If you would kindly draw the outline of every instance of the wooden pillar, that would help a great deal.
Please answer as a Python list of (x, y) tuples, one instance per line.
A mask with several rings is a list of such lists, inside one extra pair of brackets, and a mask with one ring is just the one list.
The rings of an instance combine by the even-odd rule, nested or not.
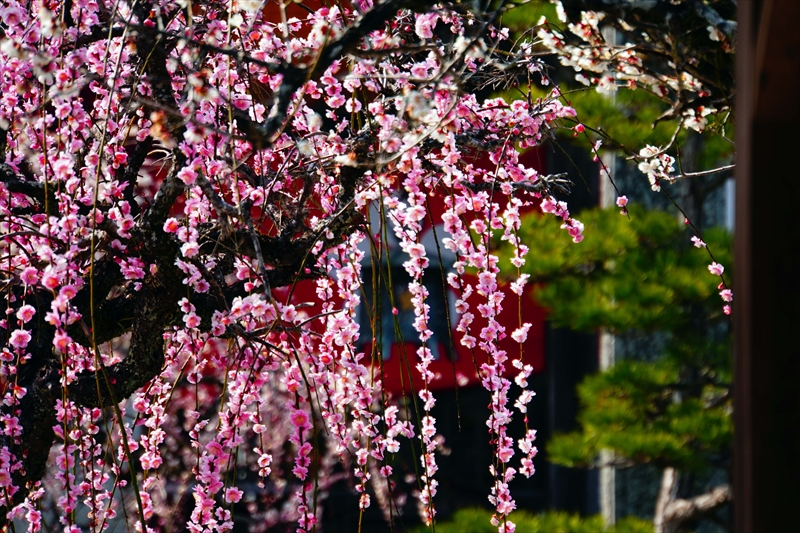
[(800, 2), (793, 0), (739, 0), (739, 23), (737, 43), (736, 160), (736, 202), (734, 314), (735, 397), (734, 490), (734, 531), (753, 533), (797, 530), (800, 499), (800, 324), (800, 127)]

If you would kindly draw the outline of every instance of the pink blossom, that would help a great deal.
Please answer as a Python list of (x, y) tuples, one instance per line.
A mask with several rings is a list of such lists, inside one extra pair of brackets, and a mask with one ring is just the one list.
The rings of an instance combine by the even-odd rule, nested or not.
[(200, 325), (201, 321), (200, 317), (196, 314), (194, 312), (190, 312), (183, 317), (183, 320), (187, 328), (196, 328)]
[(561, 226), (562, 229), (567, 229), (568, 233), (572, 238), (574, 243), (580, 243), (584, 238), (583, 232), (584, 226), (581, 222), (571, 219)]
[(20, 279), (27, 285), (35, 285), (39, 279), (38, 270), (33, 267), (27, 267), (21, 272)]
[(17, 329), (12, 332), (10, 336), (9, 343), (16, 348), (21, 349), (26, 348), (31, 339), (31, 335), (28, 331), (21, 329)]
[(498, 458), (504, 463), (506, 463), (513, 457), (514, 453), (513, 449), (509, 447), (501, 447), (498, 452)]
[(195, 306), (191, 304), (188, 298), (183, 298), (178, 302), (179, 308), (180, 308), (182, 312), (187, 313), (193, 312), (195, 310)]
[(722, 275), (724, 271), (724, 267), (716, 262), (712, 262), (712, 264), (708, 266), (708, 268), (709, 272), (717, 276), (721, 276)]
[(197, 242), (190, 242), (184, 243), (181, 247), (181, 252), (184, 257), (191, 258), (197, 256), (199, 252), (199, 246)]
[(527, 458), (523, 458), (521, 461), (520, 473), (524, 475), (529, 478), (534, 474), (535, 470), (534, 466), (533, 461)]
[(461, 344), (466, 347), (470, 349), (474, 348), (476, 344), (476, 342), (475, 338), (469, 335), (464, 335), (461, 341)]
[(55, 272), (50, 269), (47, 269), (42, 276), (41, 282), (44, 287), (48, 289), (53, 290), (58, 286), (59, 282), (58, 276)]
[(67, 284), (62, 287), (59, 291), (59, 297), (69, 300), (73, 299), (77, 294), (77, 287), (72, 284)]
[(429, 39), (433, 37), (433, 30), (439, 18), (438, 13), (425, 13), (417, 15), (415, 26), (415, 31), (418, 37), (425, 39)]
[(163, 229), (166, 233), (173, 233), (177, 232), (180, 227), (179, 223), (174, 217), (170, 217), (164, 224)]
[(271, 464), (272, 460), (272, 459), (271, 455), (267, 454), (261, 454), (257, 462), (258, 466), (262, 468), (266, 468), (267, 467)]
[(369, 507), (370, 505), (370, 497), (367, 493), (363, 493), (360, 498), (359, 503), (359, 508), (361, 509), (365, 509)]
[(13, 5), (8, 5), (0, 11), (0, 19), (2, 19), (5, 24), (12, 27), (21, 24), (25, 17), (23, 12), (18, 6), (11, 4)]
[(133, 280), (142, 279), (145, 277), (145, 273), (142, 267), (144, 266), (142, 261), (138, 258), (133, 257), (129, 261), (121, 260), (120, 263), (121, 272), (126, 279)]
[(705, 247), (706, 247), (706, 243), (703, 241), (697, 236), (692, 236), (691, 241), (692, 241), (694, 246), (698, 248)]
[(309, 416), (307, 412), (301, 409), (294, 409), (290, 415), (290, 419), (293, 425), (299, 429), (303, 429), (304, 430), (310, 428), (311, 424), (309, 420)]
[(35, 308), (30, 305), (24, 305), (17, 311), (16, 315), (18, 319), (24, 323), (26, 323), (32, 319), (36, 312)]
[(528, 274), (521, 274), (519, 278), (515, 281), (510, 284), (510, 288), (512, 292), (518, 295), (522, 295), (523, 289), (531, 275)]
[(516, 529), (515, 523), (508, 520), (506, 520), (499, 524), (498, 528), (498, 533), (515, 533)]
[(160, 466), (162, 462), (162, 458), (158, 455), (151, 452), (147, 452), (142, 454), (140, 458), (141, 465), (144, 470), (152, 470), (156, 469)]
[(297, 313), (295, 307), (292, 305), (282, 306), (281, 313), (281, 319), (285, 322), (289, 323), (293, 323), (297, 317)]
[(531, 327), (531, 323), (524, 323), (521, 327), (517, 328), (511, 335), (512, 339), (521, 344), (525, 342), (527, 339), (528, 332)]
[(308, 474), (308, 469), (307, 467), (299, 466), (295, 466), (292, 470), (294, 476), (301, 480), (305, 480)]
[(231, 487), (225, 490), (225, 501), (229, 503), (236, 503), (240, 501), (243, 495), (243, 491), (235, 487)]
[(183, 181), (187, 185), (193, 185), (198, 177), (198, 173), (190, 167), (184, 167), (178, 172), (177, 177)]

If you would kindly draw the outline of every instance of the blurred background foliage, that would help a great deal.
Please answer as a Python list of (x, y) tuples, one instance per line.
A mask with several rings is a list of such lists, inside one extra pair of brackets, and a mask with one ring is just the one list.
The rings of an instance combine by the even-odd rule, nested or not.
[[(548, 444), (549, 459), (565, 466), (595, 467), (600, 449), (614, 450), (621, 467), (639, 463), (700, 471), (731, 451), (732, 425), (730, 414), (730, 347), (728, 339), (728, 318), (722, 311), (717, 278), (706, 270), (709, 259), (706, 250), (691, 246), (687, 230), (673, 215), (629, 205), (629, 217), (621, 215), (617, 208), (583, 210), (580, 217), (586, 226), (584, 241), (576, 246), (564, 231), (558, 231), (559, 220), (536, 214), (526, 216), (519, 233), (531, 250), (522, 269), (536, 286), (532, 293), (538, 304), (548, 309), (550, 320), (556, 325), (584, 331), (604, 330), (622, 335), (632, 332), (661, 335), (661, 341), (651, 344), (653, 352), (618, 361), (609, 370), (586, 378), (577, 391), (581, 402), (580, 431), (558, 435)], [(704, 235), (720, 263), (731, 264), (731, 235), (722, 228), (712, 228)], [(509, 268), (507, 275), (517, 275)]]
[[(579, 217), (585, 226), (585, 240), (576, 246), (555, 217), (533, 213), (524, 218), (519, 235), (531, 248), (521, 272), (530, 276), (535, 301), (547, 309), (553, 325), (588, 332), (612, 332), (622, 345), (627, 337), (640, 339), (633, 350), (621, 350), (611, 368), (585, 378), (576, 391), (580, 404), (576, 430), (555, 434), (546, 445), (546, 460), (571, 468), (595, 468), (607, 465), (622, 469), (646, 466), (659, 470), (672, 467), (696, 482), (682, 497), (702, 492), (710, 481), (726, 477), (732, 451), (731, 353), (728, 316), (723, 313), (717, 278), (706, 269), (710, 260), (707, 250), (692, 246), (686, 225), (673, 214), (629, 204), (627, 217), (617, 208), (583, 210)], [(731, 234), (722, 227), (706, 229), (703, 235), (719, 263), (731, 265)], [(581, 518), (573, 515), (563, 531), (601, 531), (595, 517)], [(546, 514), (538, 520), (568, 520), (564, 514)], [(511, 266), (504, 273), (512, 280), (518, 273)], [(500, 247), (501, 256), (510, 254), (512, 250)], [(614, 527), (627, 527), (625, 520)], [(725, 273), (730, 284), (730, 270)]]
[[(534, 293), (538, 303), (549, 310), (549, 318), (555, 325), (588, 331), (600, 328), (613, 332), (622, 332), (633, 329), (670, 331), (687, 326), (697, 319), (688, 310), (701, 311), (708, 319), (721, 318), (722, 308), (717, 286), (719, 278), (708, 273), (709, 257), (705, 250), (692, 247), (685, 226), (671, 213), (644, 209), (634, 204), (628, 204), (629, 217), (622, 216), (617, 208), (583, 210), (579, 217), (586, 227), (584, 240), (576, 247), (567, 233), (559, 229), (560, 221), (553, 217), (534, 215), (526, 217), (518, 234), (531, 250), (522, 269), (536, 286)], [(722, 228), (712, 228), (703, 233), (704, 239), (714, 252), (717, 263), (731, 264), (731, 235)]]
[[(606, 527), (601, 516), (581, 517), (579, 515), (562, 512), (549, 512), (536, 515), (522, 511), (515, 511), (509, 516), (509, 520), (515, 524), (517, 533), (652, 533), (653, 525), (648, 521), (633, 517), (628, 517), (619, 521), (612, 526)], [(436, 528), (437, 533), (497, 533), (497, 527), (490, 524), (491, 512), (483, 509), (469, 508), (457, 511), (449, 521), (437, 523)], [(422, 533), (431, 530), (423, 527), (412, 530), (412, 533)]]

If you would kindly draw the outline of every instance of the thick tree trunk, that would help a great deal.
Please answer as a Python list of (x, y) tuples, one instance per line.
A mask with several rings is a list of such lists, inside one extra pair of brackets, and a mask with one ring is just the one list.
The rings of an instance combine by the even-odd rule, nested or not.
[(679, 533), (686, 522), (695, 520), (712, 511), (732, 500), (732, 490), (728, 484), (718, 486), (707, 492), (689, 499), (677, 498), (679, 475), (676, 469), (669, 467), (664, 470), (660, 491), (655, 507), (654, 525), (655, 533)]

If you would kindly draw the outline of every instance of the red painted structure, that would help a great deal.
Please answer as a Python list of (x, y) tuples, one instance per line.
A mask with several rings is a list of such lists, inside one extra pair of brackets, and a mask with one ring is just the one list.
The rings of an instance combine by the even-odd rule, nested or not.
[[(454, 307), (460, 293), (442, 281), (452, 269), (454, 255), (444, 249), (441, 240), (447, 236), (440, 223), (433, 232), (430, 220), (441, 220), (445, 207), (442, 198), (431, 198), (429, 205), (430, 213), (421, 232), (421, 239), (431, 264), (423, 280), (430, 294), (426, 303), (431, 307), (429, 324), (435, 335), (426, 345), (434, 352), (435, 359), (429, 366), (435, 377), (428, 387), (432, 390), (452, 390), (457, 387), (468, 387), (480, 384), (479, 369), (482, 364), (489, 362), (487, 354), (479, 349), (471, 350), (460, 344), (463, 334), (455, 330), (457, 318)], [(373, 358), (372, 365), (375, 379), (381, 379), (385, 391), (394, 395), (411, 392), (420, 390), (424, 385), (417, 367), (419, 360), (416, 351), (420, 345), (417, 334), (413, 329), (413, 308), (408, 300), (404, 301), (403, 276), (407, 277), (402, 266), (405, 257), (391, 237), (388, 244), (391, 266), (384, 263), (380, 268), (392, 270), (394, 300), (399, 312), (394, 317), (390, 313), (391, 305), (387, 291), (380, 302), (374, 302), (372, 294), (372, 265), (369, 253), (361, 265), (365, 294), (369, 311), (363, 303), (360, 315), (371, 314), (373, 309), (382, 310), (383, 327), (377, 334), (384, 337), (379, 343), (384, 359)], [(506, 376), (514, 376), (516, 371), (510, 362), (520, 357), (520, 345), (509, 336), (524, 321), (532, 324), (522, 348), (523, 363), (532, 365), (536, 374), (545, 370), (545, 329), (546, 311), (534, 303), (531, 293), (533, 286), (528, 284), (520, 297), (513, 293), (504, 280), (500, 287), (504, 295), (503, 308), (497, 321), (506, 329), (505, 337), (498, 340), (500, 349), (507, 352)], [(378, 349), (373, 350), (373, 334), (369, 319), (361, 316), (361, 336), (355, 347), (357, 351), (367, 354), (378, 353)], [(477, 310), (478, 305), (485, 302), (485, 298), (474, 292), (467, 302), (475, 318), (470, 327), (470, 334), (477, 339), (486, 322)], [(315, 300), (314, 283), (306, 280), (292, 290), (294, 303)], [(542, 151), (533, 149), (520, 157), (521, 163), (533, 168), (542, 169), (544, 164)], [(473, 286), (477, 284), (477, 276), (468, 272), (462, 277)], [(402, 342), (395, 337), (395, 320), (401, 332)], [(306, 307), (309, 316), (313, 316), (314, 307)], [(523, 212), (535, 211), (535, 206), (528, 206)], [(448, 294), (446, 304), (443, 293)]]

